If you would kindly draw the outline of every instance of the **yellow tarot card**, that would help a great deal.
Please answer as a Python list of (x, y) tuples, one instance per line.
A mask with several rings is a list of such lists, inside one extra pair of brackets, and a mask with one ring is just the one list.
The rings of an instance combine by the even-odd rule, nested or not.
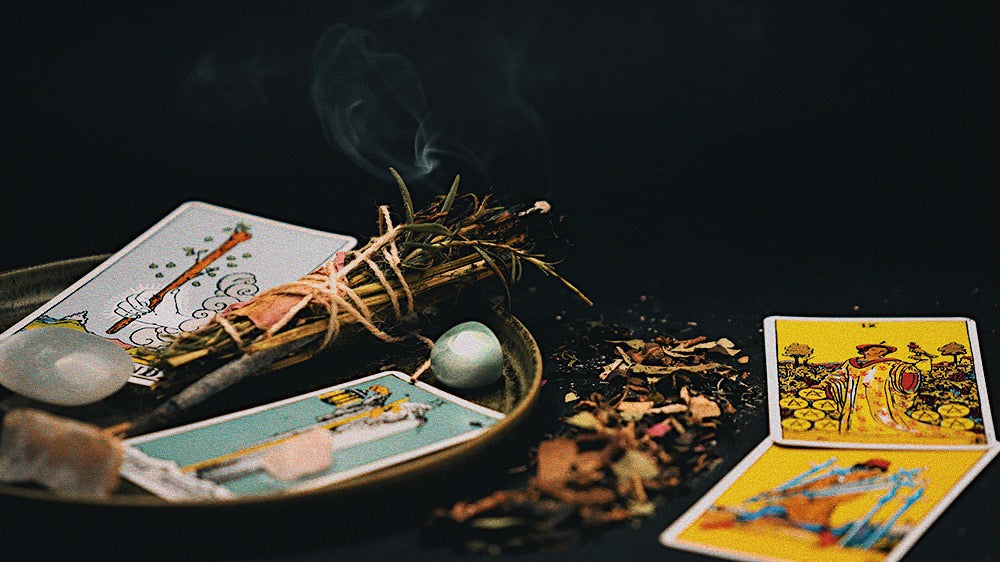
[(779, 444), (818, 447), (981, 449), (996, 444), (975, 323), (967, 318), (812, 318), (771, 316), (764, 321), (771, 437)]
[(767, 438), (702, 498), (661, 534), (660, 541), (667, 546), (735, 560), (804, 560), (873, 561), (898, 560), (1000, 450), (1000, 448), (964, 450), (812, 449), (780, 446)]

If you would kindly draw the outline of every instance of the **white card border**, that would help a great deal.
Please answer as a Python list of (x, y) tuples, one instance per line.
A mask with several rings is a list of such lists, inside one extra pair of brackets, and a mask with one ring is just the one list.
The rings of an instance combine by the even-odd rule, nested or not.
[[(754, 561), (765, 560), (784, 561), (789, 559), (767, 557), (679, 540), (678, 535), (688, 528), (727, 490), (755, 463), (772, 447), (786, 448), (769, 437), (765, 437), (756, 447), (714, 486), (660, 534), (659, 540), (663, 546), (738, 561)], [(982, 455), (935, 505), (906, 535), (886, 556), (885, 562), (895, 562), (902, 558), (946, 509), (995, 457), (1000, 450), (1000, 446), (993, 446), (982, 450)], [(923, 451), (947, 454), (947, 450), (937, 450), (919, 449)], [(848, 447), (836, 447), (840, 449), (856, 449)], [(874, 451), (879, 449), (868, 448)]]
[[(763, 323), (767, 388), (768, 394), (768, 411), (769, 433), (775, 443), (786, 446), (803, 447), (892, 450), (896, 449), (909, 450), (985, 450), (997, 445), (986, 382), (982, 355), (980, 351), (978, 333), (975, 321), (967, 317), (819, 317), (774, 315), (765, 318)], [(979, 394), (986, 443), (981, 445), (902, 444), (890, 444), (796, 440), (784, 438), (780, 418), (779, 394), (777, 364), (778, 366), (776, 320), (826, 321), (833, 322), (890, 322), (945, 321), (964, 322), (968, 332), (971, 352), (975, 358), (974, 366)]]
[[(374, 379), (392, 376), (441, 398), (499, 421), (506, 417), (503, 413), (485, 407), (418, 380), (402, 372), (389, 370), (376, 373), (360, 378), (274, 402), (208, 419), (127, 439), (122, 442), (128, 454), (139, 457), (149, 457), (133, 445), (189, 431), (274, 408), (346, 387), (365, 383)], [(299, 485), (269, 494), (254, 494), (225, 496), (222, 500), (241, 500), (285, 494), (298, 493), (318, 488), (420, 457), (472, 439), (489, 430), (489, 426), (465, 432), (457, 436), (348, 470), (326, 476), (311, 479)], [(150, 482), (138, 475), (131, 474), (125, 464), (120, 475), (142, 488), (155, 492), (159, 489), (155, 482)], [(182, 500), (188, 498), (174, 498), (162, 496), (169, 500)]]

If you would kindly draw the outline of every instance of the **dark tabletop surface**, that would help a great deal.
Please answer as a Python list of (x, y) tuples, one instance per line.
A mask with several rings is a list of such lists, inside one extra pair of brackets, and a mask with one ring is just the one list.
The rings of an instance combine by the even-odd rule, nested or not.
[[(4, 18), (0, 178), (4, 188), (0, 270), (116, 250), (184, 201), (199, 200), (364, 239), (374, 231), (374, 205), (398, 202), (388, 166), (409, 177), (418, 202), (441, 192), (459, 172), (468, 191), (493, 191), (508, 201), (550, 200), (563, 240), (561, 270), (597, 303), (590, 309), (532, 276), (521, 289), (518, 313), (546, 353), (561, 343), (567, 321), (595, 319), (638, 327), (656, 317), (670, 330), (695, 322), (702, 335), (729, 338), (749, 352), (751, 373), (763, 380), (762, 319), (769, 315), (850, 316), (967, 316), (978, 325), (989, 392), (1000, 386), (1000, 293), (995, 277), (995, 195), (1000, 159), (997, 4), (793, 7), (765, 2), (508, 2), (482, 7), (428, 1), (359, 3), (301, 2), (223, 6), (211, 5), (57, 3), (9, 8)], [(766, 434), (762, 411), (732, 439), (726, 462), (636, 526), (623, 525), (586, 538), (560, 555), (582, 559), (700, 559), (659, 545), (656, 537)], [(994, 530), (1000, 471), (995, 462), (978, 477), (912, 548), (907, 559), (995, 559), (1000, 537)], [(336, 536), (330, 540), (302, 540), (294, 533), (264, 538), (243, 557), (279, 560), (465, 557), (452, 549), (426, 544), (416, 524), (398, 523), (373, 535)], [(545, 387), (537, 414), (541, 428), (556, 417), (562, 389)], [(335, 128), (338, 112), (358, 101), (378, 111), (353, 113), (355, 138)], [(131, 530), (117, 529), (116, 539), (138, 545)], [(526, 554), (511, 559), (549, 558), (553, 554)]]

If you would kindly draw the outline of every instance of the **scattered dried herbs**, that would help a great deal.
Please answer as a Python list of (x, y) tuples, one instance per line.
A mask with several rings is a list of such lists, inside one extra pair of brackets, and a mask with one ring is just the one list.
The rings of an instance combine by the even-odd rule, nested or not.
[(435, 510), (428, 524), (467, 550), (494, 554), (519, 550), (549, 550), (564, 547), (579, 539), (582, 529), (593, 530), (624, 521), (636, 521), (656, 513), (656, 506), (693, 479), (714, 469), (722, 460), (716, 450), (717, 434), (734, 430), (733, 419), (741, 409), (753, 409), (759, 391), (747, 384), (746, 359), (733, 342), (725, 338), (712, 340), (704, 336), (679, 339), (657, 333), (637, 338), (626, 328), (590, 321), (578, 336), (559, 346), (550, 356), (553, 375), (569, 379), (571, 389), (560, 397), (564, 411), (555, 430), (540, 442), (524, 472), (524, 484)]

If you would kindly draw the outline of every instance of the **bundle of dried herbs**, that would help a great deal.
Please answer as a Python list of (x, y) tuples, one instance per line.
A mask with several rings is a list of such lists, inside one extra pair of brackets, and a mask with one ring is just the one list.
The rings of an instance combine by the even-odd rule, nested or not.
[(133, 435), (153, 429), (184, 410), (243, 378), (267, 370), (273, 370), (306, 360), (335, 341), (368, 335), (390, 343), (413, 337), (431, 342), (408, 327), (422, 309), (438, 304), (468, 286), (491, 277), (499, 278), (509, 297), (509, 287), (521, 277), (525, 263), (558, 280), (589, 305), (590, 301), (575, 287), (556, 273), (551, 263), (533, 250), (534, 244), (527, 232), (528, 218), (548, 212), (547, 202), (510, 207), (496, 204), (492, 198), (458, 193), (459, 176), (447, 194), (437, 198), (426, 208), (415, 212), (410, 194), (402, 178), (391, 169), (402, 196), (404, 215), (398, 225), (386, 205), (379, 208), (379, 234), (358, 250), (339, 253), (334, 259), (300, 280), (265, 291), (249, 301), (228, 308), (199, 330), (179, 336), (163, 348), (152, 351), (151, 362), (168, 373), (192, 365), (211, 371), (143, 417), (116, 429)]
[(539, 443), (532, 457), (526, 484), (435, 510), (427, 528), (458, 541), (467, 550), (495, 553), (517, 550), (545, 550), (563, 547), (576, 541), (582, 529), (599, 529), (615, 523), (654, 515), (657, 504), (697, 476), (711, 470), (722, 461), (715, 450), (717, 432), (732, 428), (731, 420), (749, 388), (742, 367), (749, 360), (727, 339), (710, 340), (704, 337), (677, 339), (662, 335), (647, 339), (614, 339), (623, 335), (619, 329), (609, 339), (581, 338), (562, 345), (552, 353), (555, 372), (589, 378), (578, 382), (580, 387), (597, 388), (581, 398), (574, 390), (564, 393), (565, 411), (556, 430)]

